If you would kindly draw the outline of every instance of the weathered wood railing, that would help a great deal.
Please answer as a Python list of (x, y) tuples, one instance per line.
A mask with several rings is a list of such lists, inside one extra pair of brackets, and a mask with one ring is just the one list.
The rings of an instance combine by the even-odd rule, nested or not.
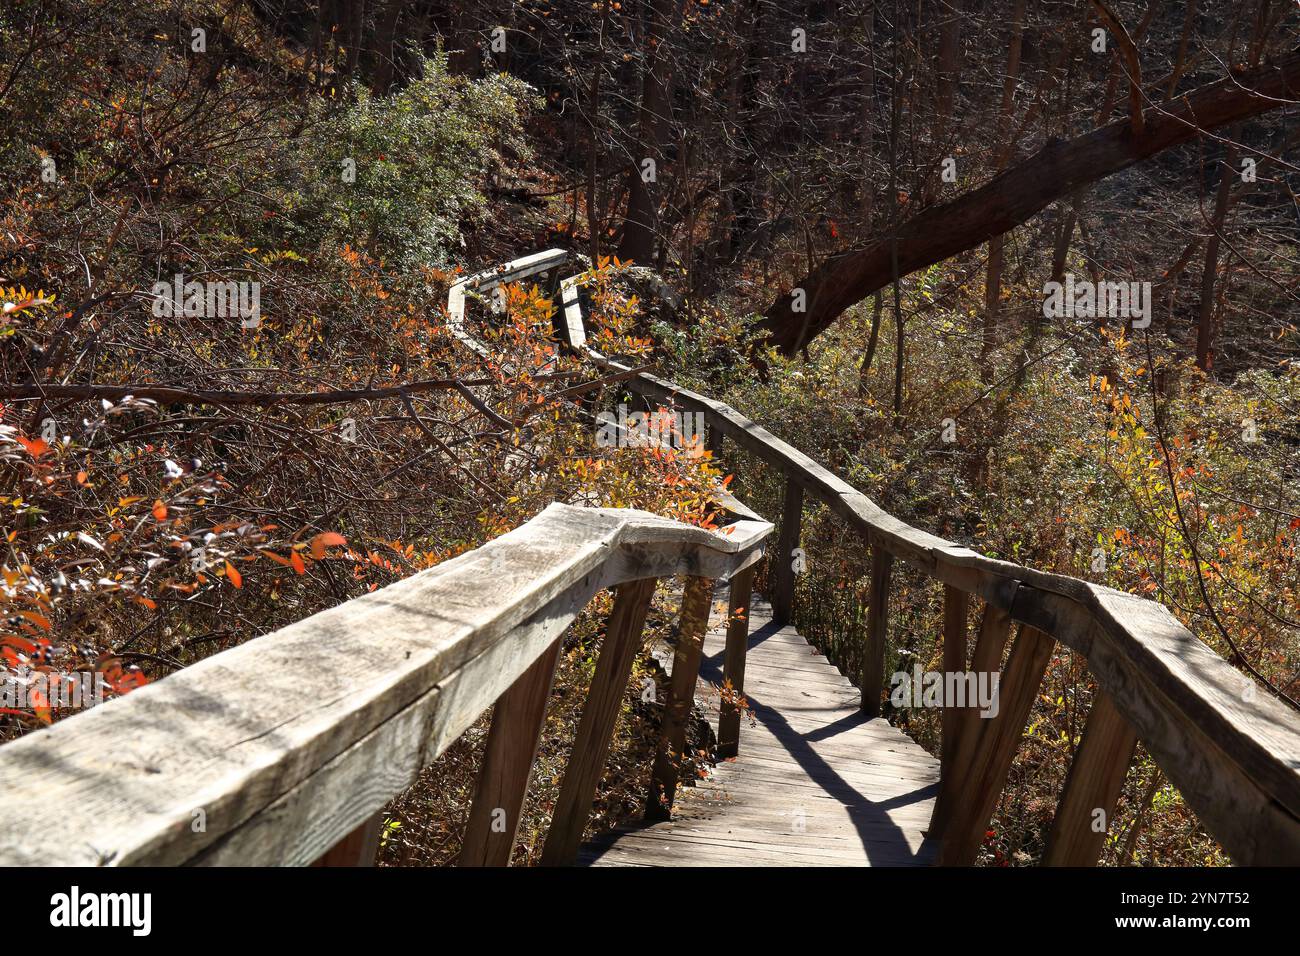
[[(748, 606), (747, 588), (772, 526), (742, 513), (718, 532), (692, 527), (638, 511), (590, 509), (554, 504), (531, 521), (470, 553), (185, 668), (147, 687), (0, 747), (0, 865), (157, 865), (360, 865), (373, 861), (379, 830), (376, 814), (492, 705), (496, 704), (460, 860), (463, 865), (505, 865), (511, 855), (564, 631), (598, 591), (616, 587), (614, 607), (543, 853), (544, 863), (571, 863), (576, 857), (657, 578), (687, 574), (685, 607), (666, 714), (679, 715), (690, 706), (714, 579), (731, 578), (733, 604)], [(668, 719), (653, 770), (653, 813), (671, 804), (685, 724)], [(57, 822), (58, 838), (33, 837), (33, 812)], [(743, 656), (746, 635), (741, 628), (728, 650)]]
[[(1193, 635), (1162, 604), (1102, 586), (993, 559), (904, 523), (807, 456), (724, 404), (643, 372), (623, 383), (652, 407), (704, 414), (709, 448), (720, 455), (727, 439), (777, 470), (786, 482), (779, 538), (770, 566), (771, 602), (779, 622), (791, 619), (795, 587), (792, 555), (799, 542), (804, 495), (820, 500), (860, 535), (870, 554), (867, 642), (859, 683), (865, 713), (878, 716), (883, 687), (891, 569), (897, 558), (944, 585), (943, 665), (945, 672), (997, 673), (1014, 625), (1020, 625), (999, 683), (1000, 708), (996, 717), (980, 720), (972, 709), (947, 708), (942, 719), (941, 789), (929, 835), (942, 839), (941, 863), (972, 864), (1006, 778), (1057, 641), (1084, 657), (1099, 689), (1058, 805), (1044, 858), (1048, 865), (1093, 865), (1097, 861), (1138, 739), (1237, 864), (1300, 863), (1300, 718), (1245, 677)], [(589, 349), (573, 278), (565, 280), (557, 332), (570, 348), (609, 370), (630, 370)], [(563, 267), (564, 252), (552, 250), (502, 267), (506, 273), (523, 273), (542, 262), (551, 270)], [(967, 621), (971, 598), (983, 601), (981, 624), (972, 651)], [(491, 285), (482, 275), (470, 284)]]
[[(1300, 863), (1300, 719), (1197, 639), (1162, 604), (1099, 585), (990, 558), (906, 524), (792, 446), (720, 402), (643, 373), (624, 383), (653, 406), (704, 414), (713, 448), (729, 440), (780, 472), (786, 485), (777, 547), (771, 557), (772, 605), (781, 618), (789, 620), (794, 599), (793, 551), (799, 544), (803, 495), (814, 496), (858, 533), (871, 550), (867, 646), (859, 682), (865, 713), (877, 716), (883, 688), (889, 589), (893, 561), (903, 561), (944, 585), (943, 665), (946, 672), (997, 672), (1014, 623), (1021, 625), (1000, 678), (1000, 713), (985, 721), (968, 709), (945, 712), (942, 726), (941, 791), (930, 834), (943, 840), (941, 863), (972, 864), (1001, 791), (1056, 641), (1083, 655), (1099, 688), (1058, 807), (1044, 860), (1049, 865), (1094, 865), (1098, 857), (1137, 741), (1141, 741), (1212, 834), (1239, 864)], [(983, 600), (982, 620), (972, 652), (966, 630), (970, 598)]]

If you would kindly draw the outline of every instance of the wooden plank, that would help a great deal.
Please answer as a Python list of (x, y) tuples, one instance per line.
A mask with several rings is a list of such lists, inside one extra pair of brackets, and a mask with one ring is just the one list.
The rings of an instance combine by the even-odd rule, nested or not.
[(575, 860), (592, 806), (633, 663), (640, 648), (644, 623), (654, 591), (655, 580), (650, 579), (623, 584), (618, 589), (596, 669), (543, 849), (541, 866), (569, 865)]
[(881, 547), (873, 545), (871, 555), (866, 646), (864, 650), (860, 683), (862, 711), (869, 717), (879, 717), (884, 679), (884, 661), (886, 649), (888, 622), (888, 602), (893, 555)]
[[(579, 860), (594, 865), (650, 864), (661, 865), (928, 865), (937, 849), (922, 833), (932, 810), (938, 778), (938, 761), (883, 719), (865, 719), (858, 707), (826, 707), (829, 683), (810, 696), (798, 687), (779, 680), (779, 667), (766, 666), (767, 654), (786, 655), (791, 644), (780, 645), (763, 635), (751, 635), (744, 687), (756, 720), (745, 728), (745, 746), (738, 758), (719, 762), (706, 776), (679, 790), (672, 820), (621, 830), (596, 842)], [(714, 628), (706, 633), (706, 649), (717, 655), (723, 651), (725, 637)], [(751, 679), (756, 670), (778, 675), (760, 694)], [(753, 620), (763, 620), (767, 604), (757, 595), (751, 597)], [(701, 694), (706, 711), (718, 697), (711, 685), (702, 685)], [(854, 696), (852, 685), (833, 668), (843, 696)]]
[(1095, 866), (1104, 844), (1105, 837), (1113, 821), (1116, 804), (1137, 744), (1136, 734), (1104, 691), (1097, 690), (1082, 739), (1074, 756), (1053, 822), (1043, 863), (1050, 866)]
[(311, 865), (318, 867), (372, 867), (379, 847), (383, 817), (383, 813), (377, 813), (360, 825)]
[(1035, 628), (1023, 626), (1011, 651), (1006, 670), (999, 687), (999, 714), (987, 721), (977, 745), (963, 789), (963, 800), (954, 810), (951, 822), (944, 835), (940, 861), (944, 865), (972, 865), (998, 797), (1002, 790), (1055, 645), (1053, 639)]
[[(789, 855), (798, 855), (801, 865), (830, 865), (849, 866), (861, 860), (860, 847), (848, 842), (838, 847), (828, 843), (816, 835), (795, 841), (792, 833), (771, 834), (769, 839), (739, 835), (732, 839), (726, 839), (718, 836), (680, 832), (670, 834), (657, 832), (648, 834), (633, 833), (619, 845), (622, 849), (637, 846), (644, 851), (656, 848), (662, 851), (676, 849), (682, 852), (721, 856), (727, 851), (739, 851), (753, 856), (755, 865), (790, 865), (776, 862)], [(888, 862), (895, 865), (909, 863), (916, 852), (900, 846), (893, 851)]]
[(739, 749), (741, 713), (736, 703), (744, 692), (753, 578), (755, 572), (753, 567), (738, 572), (732, 579), (730, 589), (723, 677), (732, 697), (722, 701), (718, 720), (717, 753), (722, 758), (736, 757)]
[(457, 866), (509, 866), (525, 799), (542, 732), (562, 641), (557, 639), (496, 703)]
[(581, 312), (581, 292), (577, 281), (578, 277), (571, 277), (562, 281), (559, 293), (559, 310), (562, 317), (563, 340), (571, 348), (580, 350), (586, 346), (586, 334)]
[(669, 819), (677, 787), (689, 718), (692, 707), (713, 594), (713, 580), (693, 576), (688, 580), (683, 598), (678, 636), (674, 654), (668, 697), (663, 710), (660, 738), (652, 767), (646, 805), (646, 817), (652, 819)]
[[(779, 803), (786, 800), (788, 794), (797, 792), (823, 796), (836, 790), (866, 794), (878, 800), (927, 789), (939, 781), (938, 772), (932, 772), (932, 766), (896, 763), (878, 759), (869, 766), (851, 769), (853, 761), (845, 755), (835, 755), (832, 769), (800, 773), (805, 767), (790, 766), (789, 756), (760, 763), (746, 751), (743, 773), (716, 773), (708, 778), (711, 791), (722, 792), (751, 804), (763, 804), (764, 800), (750, 795), (745, 788), (749, 786), (761, 786), (767, 789), (779, 788), (782, 794), (773, 801)], [(913, 816), (919, 828), (928, 826), (928, 819), (918, 812)], [(702, 786), (701, 781), (695, 781), (696, 791)], [(900, 809), (900, 814), (891, 816), (910, 816)], [(778, 759), (786, 766), (777, 765)]]
[(789, 623), (793, 612), (794, 590), (795, 585), (794, 552), (799, 545), (802, 516), (803, 488), (787, 478), (777, 547), (770, 564), (772, 581), (771, 600), (773, 620), (780, 624)]

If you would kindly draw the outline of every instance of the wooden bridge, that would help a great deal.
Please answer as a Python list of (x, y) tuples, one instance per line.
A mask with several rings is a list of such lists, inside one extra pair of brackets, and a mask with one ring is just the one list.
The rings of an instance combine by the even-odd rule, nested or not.
[[(939, 786), (939, 762), (887, 721), (862, 714), (859, 691), (791, 627), (778, 624), (765, 600), (752, 600), (743, 676), (744, 691), (751, 714), (744, 722), (742, 758), (719, 763), (709, 777), (679, 791), (671, 819), (621, 828), (586, 848), (579, 860), (586, 865), (752, 865), (885, 866), (924, 865), (934, 861), (936, 843), (925, 838)], [(698, 698), (714, 723), (721, 717), (728, 616), (722, 613), (705, 637), (700, 675), (707, 683)]]
[[(1237, 864), (1300, 863), (1300, 718), (1252, 685), (1154, 601), (987, 557), (902, 523), (811, 459), (725, 405), (643, 373), (625, 383), (650, 406), (703, 413), (711, 449), (725, 461), (730, 442), (778, 470), (786, 480), (780, 530), (721, 491), (728, 523), (712, 532), (638, 512), (553, 505), (531, 521), (473, 552), (190, 666), (127, 696), (0, 747), (0, 865), (359, 864), (373, 862), (381, 810), (490, 707), (492, 720), (460, 860), (462, 865), (505, 865), (510, 859), (564, 631), (598, 591), (614, 589), (614, 605), (543, 852), (544, 864), (971, 864), (1003, 785), (1056, 643), (1084, 657), (1099, 688), (1056, 811), (1044, 863), (1094, 864), (1106, 836), (1092, 827), (1099, 809), (1109, 821), (1138, 739)], [(892, 568), (902, 560), (944, 589), (943, 670), (1001, 674), (998, 713), (986, 720), (967, 708), (945, 708), (937, 760), (880, 718)], [(582, 838), (657, 580), (686, 578), (658, 749), (650, 771), (646, 821), (583, 847)], [(859, 535), (870, 556), (867, 635), (861, 674), (842, 675), (789, 627), (804, 496), (819, 500)], [(556, 336), (597, 364), (630, 372), (587, 348), (578, 286), (567, 253), (552, 250), (458, 282), (449, 303), (453, 328), (469, 347), (479, 347), (465, 320), (466, 293), (529, 277), (548, 283), (558, 302)], [(696, 696), (712, 712), (723, 762), (707, 781), (679, 789), (679, 759)], [(753, 723), (712, 689), (728, 682), (750, 701)], [(771, 606), (751, 593), (757, 563), (768, 556)], [(32, 813), (57, 822), (59, 840), (33, 839)], [(709, 624), (720, 581), (730, 608)], [(966, 633), (973, 602), (983, 605), (976, 634)]]

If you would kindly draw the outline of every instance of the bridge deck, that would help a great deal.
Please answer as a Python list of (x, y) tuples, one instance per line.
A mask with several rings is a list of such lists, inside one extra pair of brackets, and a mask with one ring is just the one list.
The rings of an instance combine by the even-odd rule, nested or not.
[[(775, 628), (767, 602), (754, 598), (744, 690), (755, 720), (742, 722), (739, 758), (719, 764), (709, 777), (681, 790), (670, 822), (626, 826), (586, 846), (579, 862), (585, 865), (822, 865), (826, 866), (927, 865), (932, 861), (935, 844), (923, 838), (937, 793), (939, 761), (884, 719), (867, 720), (860, 714), (858, 689), (791, 627)], [(698, 696), (716, 727), (725, 636), (718, 604), (707, 635)]]

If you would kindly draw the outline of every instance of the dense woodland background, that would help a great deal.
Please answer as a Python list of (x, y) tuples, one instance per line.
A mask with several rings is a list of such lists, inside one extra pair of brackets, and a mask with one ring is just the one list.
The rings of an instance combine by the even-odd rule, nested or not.
[[(776, 479), (739, 455), (720, 462), (596, 446), (591, 428), (564, 412), (577, 384), (592, 406), (612, 407), (620, 393), (550, 342), (548, 303), (517, 288), (485, 361), (453, 344), (442, 307), (455, 274), (556, 245), (586, 254), (601, 345), (726, 401), (841, 474), (900, 518), (993, 555), (1151, 595), (1242, 671), (1243, 685), (1293, 703), (1300, 695), (1299, 169), (1300, 11), (1290, 0), (1081, 2), (666, 0), (507, 3), (406, 0), (8, 0), (0, 13), (0, 473), (5, 665), (105, 670), (117, 693), (473, 547), (562, 499), (644, 507), (698, 523), (719, 472), (760, 514), (780, 514)], [(985, 863), (1012, 865), (1036, 860), (1092, 693), (1082, 663), (1058, 649), (984, 849)], [(866, 585), (861, 548), (827, 517), (809, 512), (796, 623), (852, 674)], [(1109, 864), (1228, 863), (1151, 760), (1139, 753), (1104, 853)], [(391, 808), (383, 860), (409, 864), (454, 860), (482, 733), (470, 733)], [(532, 859), (601, 638), (601, 606), (570, 633), (518, 860)], [(1044, 318), (1043, 283), (1063, 279), (1152, 283), (1152, 325), (1138, 332), (1121, 319)], [(151, 287), (180, 273), (190, 280), (260, 282), (262, 321), (155, 316)], [(635, 811), (654, 710), (630, 696), (594, 826), (604, 827)], [(903, 579), (888, 669), (939, 662), (938, 589)], [(626, 263), (652, 267), (682, 296), (679, 308), (635, 299)], [(0, 739), (38, 728), (60, 713), (0, 714)], [(938, 719), (921, 710), (888, 715), (931, 746)], [(633, 688), (657, 671), (648, 650)]]

